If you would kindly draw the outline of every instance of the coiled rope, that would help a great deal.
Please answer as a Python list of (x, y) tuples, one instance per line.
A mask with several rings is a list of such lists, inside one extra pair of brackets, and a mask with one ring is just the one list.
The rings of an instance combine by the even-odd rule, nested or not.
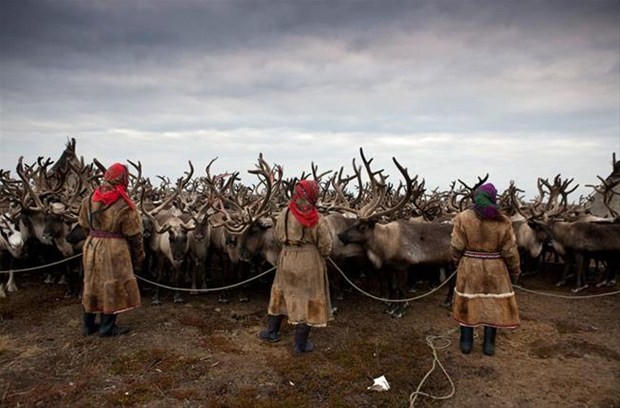
[[(448, 335), (458, 330), (458, 328), (454, 328), (441, 336), (436, 336), (430, 335), (426, 337), (426, 342), (432, 352), (433, 357), (433, 361), (431, 369), (426, 374), (421, 381), (415, 391), (409, 395), (409, 407), (413, 408), (416, 400), (418, 396), (428, 397), (435, 400), (445, 400), (453, 397), (455, 393), (456, 389), (453, 381), (447, 372), (445, 368), (439, 359), (437, 352), (447, 348), (451, 345), (450, 337)], [(420, 391), (420, 390), (424, 383), (433, 372), (438, 365), (450, 384), (451, 390), (449, 394), (442, 396), (437, 396)], [(444, 344), (438, 346), (435, 342), (440, 340), (444, 341)]]
[[(419, 395), (428, 397), (435, 400), (443, 400), (448, 399), (454, 396), (456, 389), (453, 381), (445, 369), (438, 356), (437, 351), (449, 347), (451, 343), (447, 336), (457, 329), (453, 329), (442, 336), (434, 336), (430, 335), (426, 337), (426, 341), (432, 352), (433, 358), (432, 368), (425, 375), (414, 392), (409, 395), (409, 407), (413, 408), (416, 400)], [(421, 387), (438, 365), (448, 380), (452, 389), (449, 394), (444, 396), (437, 396), (420, 391)], [(456, 273), (455, 271), (437, 287), (426, 293), (412, 298), (404, 299), (387, 299), (375, 296), (363, 290), (354, 284), (331, 258), (327, 258), (352, 287), (366, 296), (376, 300), (388, 302), (407, 302), (421, 299), (432, 294), (448, 283)], [(439, 346), (434, 343), (439, 340), (443, 340), (445, 343)]]
[[(428, 397), (434, 400), (446, 400), (452, 398), (456, 391), (454, 383), (450, 376), (441, 362), (438, 355), (438, 351), (448, 348), (451, 345), (450, 334), (458, 330), (457, 327), (440, 336), (430, 335), (426, 337), (426, 342), (432, 353), (433, 359), (431, 368), (422, 379), (414, 392), (409, 395), (409, 408), (414, 408), (415, 403), (418, 396)], [(439, 396), (420, 391), (425, 382), (435, 370), (438, 366), (448, 381), (451, 389), (447, 395)], [(354, 284), (331, 258), (327, 258), (351, 286), (364, 295), (376, 300), (391, 302), (407, 302), (421, 299), (432, 294), (448, 283), (456, 273), (455, 271), (442, 283), (437, 287), (422, 295), (407, 299), (387, 299), (375, 296), (363, 290)], [(595, 295), (575, 296), (558, 295), (554, 294), (526, 289), (519, 285), (513, 284), (513, 286), (525, 292), (543, 296), (547, 296), (568, 299), (584, 299), (608, 296), (614, 295), (620, 293), (620, 291), (616, 291), (608, 293)], [(443, 344), (437, 345), (437, 341), (443, 341)]]
[[(437, 352), (447, 348), (451, 345), (448, 335), (456, 331), (457, 327), (440, 336), (430, 335), (426, 337), (426, 342), (432, 352), (433, 358), (432, 368), (425, 374), (415, 391), (409, 395), (409, 408), (413, 408), (418, 396), (422, 396), (437, 400), (445, 400), (453, 397), (456, 389), (453, 381), (439, 359)], [(442, 396), (438, 396), (427, 393), (420, 390), (425, 382), (436, 368), (438, 366), (446, 377), (450, 384), (451, 390), (449, 394)], [(364, 295), (375, 300), (386, 302), (406, 302), (418, 300), (428, 296), (435, 292), (447, 284), (456, 273), (454, 272), (438, 286), (425, 294), (405, 299), (388, 299), (375, 296), (363, 290), (353, 283), (333, 260), (328, 257), (328, 259), (331, 263), (351, 286)], [(274, 266), (273, 267), (253, 277), (238, 283), (222, 287), (215, 288), (195, 289), (174, 287), (155, 282), (136, 274), (137, 278), (152, 285), (171, 290), (182, 291), (201, 292), (199, 293), (220, 291), (229, 289), (244, 285), (262, 277), (276, 269), (278, 267)], [(519, 285), (513, 284), (513, 287), (525, 292), (539, 295), (567, 299), (587, 299), (615, 295), (620, 293), (620, 291), (594, 295), (574, 296), (568, 296), (526, 289)], [(51, 263), (34, 267), (19, 269), (0, 270), (0, 274), (18, 273), (47, 268), (64, 263), (82, 256), (81, 252), (70, 257)], [(437, 346), (436, 341), (443, 341), (445, 343)]]

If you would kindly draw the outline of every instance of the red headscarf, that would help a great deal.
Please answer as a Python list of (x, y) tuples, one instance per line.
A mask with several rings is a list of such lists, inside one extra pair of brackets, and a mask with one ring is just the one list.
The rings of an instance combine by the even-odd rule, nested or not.
[(135, 205), (127, 193), (126, 189), (127, 189), (129, 182), (129, 173), (127, 168), (125, 165), (118, 163), (114, 163), (105, 171), (103, 179), (104, 183), (99, 187), (95, 191), (92, 198), (92, 202), (102, 202), (107, 206), (115, 202), (122, 197), (127, 203), (131, 209), (135, 209)]
[(317, 182), (310, 180), (301, 180), (296, 184), (292, 198), (289, 204), (289, 208), (291, 212), (300, 223), (306, 227), (311, 228), (317, 224), (319, 219), (319, 215), (315, 205), (317, 201), (319, 193), (319, 187)]

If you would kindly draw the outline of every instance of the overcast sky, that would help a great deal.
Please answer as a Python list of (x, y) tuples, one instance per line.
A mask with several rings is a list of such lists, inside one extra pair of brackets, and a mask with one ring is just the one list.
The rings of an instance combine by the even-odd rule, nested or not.
[(581, 186), (570, 198), (592, 191), (583, 185), (596, 183), (612, 171), (612, 153), (620, 151), (620, 0), (520, 0), (350, 1), (0, 0), (0, 168), (14, 170), (20, 155), (30, 164), (40, 156), (58, 158), (69, 136), (77, 139), (77, 153), (89, 163), (95, 157), (105, 164), (141, 160), (146, 176), (182, 177), (191, 159), (199, 176), (214, 157), (213, 172), (240, 171), (248, 184), (256, 180), (246, 171), (254, 168), (261, 151), (268, 162), (284, 165), (285, 177), (295, 177), (315, 163), (321, 171), (344, 169), (351, 174), (352, 158), (360, 164), (359, 147), (397, 183), (400, 177), (390, 158), (395, 157), (413, 174), (425, 179), (428, 189), (447, 190), (454, 179), (472, 183), (487, 173), (501, 192), (512, 179), (529, 196), (536, 195), (536, 178), (571, 177)]

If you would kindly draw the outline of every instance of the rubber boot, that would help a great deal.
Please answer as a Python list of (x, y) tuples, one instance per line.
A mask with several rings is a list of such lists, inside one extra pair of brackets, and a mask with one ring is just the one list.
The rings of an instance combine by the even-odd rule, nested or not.
[(484, 334), (483, 353), (488, 356), (493, 356), (495, 351), (495, 341), (497, 328), (493, 327), (485, 326), (484, 329)]
[(464, 326), (460, 326), (460, 348), (463, 354), (469, 354), (473, 347), (473, 331), (474, 331), (473, 327)]
[(99, 330), (99, 325), (95, 323), (96, 315), (95, 313), (90, 313), (84, 312), (83, 319), (83, 336), (87, 336), (91, 335), (95, 333)]
[(314, 350), (314, 345), (308, 340), (309, 334), (311, 327), (305, 324), (298, 324), (295, 329), (294, 342), (294, 352), (298, 354), (301, 353), (310, 352)]
[(101, 314), (101, 319), (99, 333), (99, 337), (108, 337), (121, 335), (126, 334), (131, 330), (128, 326), (118, 326), (115, 324), (117, 315), (113, 314)]
[(267, 329), (260, 332), (259, 335), (260, 339), (267, 342), (274, 343), (280, 341), (280, 338), (278, 334), (279, 330), (280, 330), (281, 324), (284, 318), (284, 315), (268, 315), (268, 325)]

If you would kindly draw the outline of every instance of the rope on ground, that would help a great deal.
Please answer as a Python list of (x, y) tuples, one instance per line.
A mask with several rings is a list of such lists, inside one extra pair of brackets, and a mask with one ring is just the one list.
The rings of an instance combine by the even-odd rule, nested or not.
[[(433, 361), (431, 369), (425, 375), (414, 392), (409, 395), (409, 408), (413, 408), (416, 400), (418, 396), (424, 396), (436, 400), (445, 400), (453, 397), (456, 390), (454, 383), (439, 359), (437, 352), (449, 347), (451, 344), (448, 335), (456, 331), (458, 327), (447, 332), (445, 335), (439, 336), (430, 335), (426, 337), (426, 342), (433, 354)], [(451, 389), (449, 395), (437, 396), (421, 391), (420, 390), (424, 383), (436, 368), (438, 365), (449, 382)], [(327, 258), (351, 286), (364, 295), (376, 300), (390, 302), (407, 302), (421, 299), (432, 294), (448, 283), (456, 273), (455, 272), (437, 287), (422, 295), (407, 299), (387, 299), (375, 296), (363, 290), (354, 284), (331, 258)], [(441, 345), (436, 344), (437, 341), (442, 341), (445, 343)]]
[(69, 261), (82, 256), (82, 253), (80, 253), (70, 257), (62, 259), (62, 260), (55, 262), (51, 263), (23, 269), (18, 269), (0, 270), (0, 274), (4, 274), (17, 273), (26, 272), (40, 269), (44, 269), (53, 266)]
[(233, 288), (244, 285), (254, 280), (258, 279), (277, 268), (275, 266), (255, 276), (241, 282), (223, 287), (213, 288), (197, 289), (174, 287), (158, 283), (150, 280), (141, 276), (134, 274), (137, 278), (152, 285), (167, 289), (176, 291), (197, 292), (201, 293), (221, 291)]
[(408, 302), (418, 300), (423, 298), (432, 294), (441, 288), (449, 282), (452, 277), (457, 273), (455, 272), (442, 283), (440, 285), (426, 293), (412, 298), (402, 299), (388, 299), (380, 297), (375, 296), (365, 291), (354, 284), (338, 266), (331, 258), (327, 258), (332, 264), (339, 272), (351, 286), (364, 295), (373, 299), (385, 302)]
[(551, 293), (526, 289), (519, 285), (513, 284), (513, 287), (525, 292), (538, 295), (566, 299), (586, 299), (602, 297), (610, 296), (620, 294), (620, 291), (615, 291), (606, 293), (590, 295), (562, 295)]
[[(430, 335), (426, 337), (426, 342), (432, 351), (433, 359), (432, 367), (426, 374), (421, 381), (415, 391), (410, 394), (409, 399), (409, 408), (413, 408), (418, 396), (428, 397), (434, 400), (445, 400), (453, 397), (456, 390), (454, 383), (439, 359), (437, 352), (450, 346), (451, 342), (447, 336), (458, 329), (453, 329), (442, 336), (438, 336)], [(450, 384), (451, 390), (449, 394), (442, 396), (437, 396), (421, 391), (420, 390), (425, 382), (438, 365)], [(456, 273), (455, 272), (441, 284), (432, 290), (422, 295), (407, 299), (387, 299), (375, 296), (363, 290), (354, 284), (330, 257), (328, 259), (350, 285), (358, 291), (366, 296), (379, 301), (396, 302), (405, 302), (417, 300), (428, 296), (447, 284)], [(560, 295), (530, 290), (524, 288), (518, 285), (512, 285), (523, 291), (544, 296), (549, 296), (567, 299), (586, 299), (614, 295), (620, 293), (620, 291), (602, 294), (581, 296), (572, 296)], [(443, 345), (436, 345), (436, 341), (444, 341)]]
[[(427, 345), (432, 349), (433, 361), (431, 369), (426, 374), (421, 381), (415, 391), (410, 394), (409, 399), (409, 408), (413, 408), (416, 400), (418, 396), (428, 397), (434, 400), (445, 400), (453, 397), (456, 390), (454, 383), (439, 359), (437, 352), (447, 348), (451, 345), (448, 335), (456, 331), (458, 329), (456, 328), (449, 331), (445, 334), (441, 336), (428, 335), (426, 338)], [(424, 392), (420, 391), (424, 383), (436, 368), (438, 365), (450, 384), (451, 390), (449, 394), (442, 396), (437, 396)], [(445, 342), (439, 346), (435, 343), (440, 340)]]

